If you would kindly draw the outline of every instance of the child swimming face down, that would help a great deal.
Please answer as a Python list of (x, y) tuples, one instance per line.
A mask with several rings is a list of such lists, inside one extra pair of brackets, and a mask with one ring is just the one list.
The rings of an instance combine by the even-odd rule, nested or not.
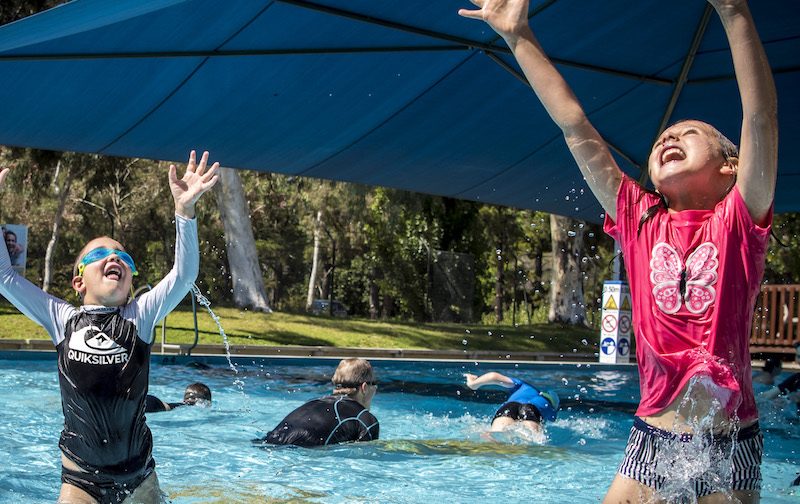
[(736, 180), (736, 171), (738, 160), (735, 146), (712, 126), (701, 121), (689, 120), (679, 122), (669, 127), (660, 135), (653, 148), (649, 157), (648, 166), (650, 177), (657, 191), (665, 196), (672, 210), (695, 209), (711, 209), (730, 191)]
[(72, 280), (72, 286), (86, 305), (96, 305), (114, 307), (126, 304), (131, 288), (134, 272), (128, 264), (120, 258), (118, 254), (113, 253), (101, 259), (91, 262), (81, 264), (86, 255), (97, 248), (104, 248), (125, 251), (124, 247), (118, 242), (109, 237), (99, 237), (88, 242), (81, 251), (76, 260), (74, 270), (75, 275)]

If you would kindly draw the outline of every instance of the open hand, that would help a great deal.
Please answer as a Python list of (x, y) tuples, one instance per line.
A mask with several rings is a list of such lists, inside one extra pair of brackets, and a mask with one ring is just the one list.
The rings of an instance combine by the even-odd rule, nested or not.
[(527, 30), (529, 26), (528, 18), (529, 0), (469, 0), (480, 9), (475, 10), (461, 9), (457, 13), (464, 17), (485, 21), (500, 35), (508, 42), (519, 35), (523, 30)]
[(177, 179), (177, 169), (175, 165), (170, 165), (169, 172), (169, 182), (175, 205), (175, 210), (177, 214), (187, 218), (194, 218), (195, 214), (194, 206), (199, 198), (216, 184), (218, 180), (217, 170), (220, 164), (215, 162), (207, 171), (206, 169), (209, 153), (204, 152), (198, 164), (196, 158), (196, 152), (192, 149), (187, 165), (185, 173), (181, 179)]

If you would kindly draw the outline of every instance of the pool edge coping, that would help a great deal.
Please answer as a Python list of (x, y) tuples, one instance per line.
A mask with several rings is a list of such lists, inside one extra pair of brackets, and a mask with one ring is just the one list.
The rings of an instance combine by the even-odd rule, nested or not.
[[(593, 353), (579, 352), (526, 352), (479, 350), (473, 351), (352, 347), (302, 346), (264, 346), (230, 345), (231, 357), (236, 359), (257, 358), (305, 358), (338, 359), (349, 357), (359, 357), (369, 359), (394, 360), (420, 360), (429, 361), (519, 363), (565, 364), (587, 363), (599, 364), (597, 355)], [(224, 357), (226, 353), (224, 345), (198, 345), (191, 351), (191, 355), (187, 354), (188, 345), (171, 345), (162, 349), (159, 341), (153, 344), (151, 355), (155, 357)], [(22, 353), (55, 353), (55, 348), (50, 340), (40, 339), (0, 339), (0, 353), (17, 352)], [(611, 365), (635, 365), (635, 361), (629, 363), (616, 363)]]

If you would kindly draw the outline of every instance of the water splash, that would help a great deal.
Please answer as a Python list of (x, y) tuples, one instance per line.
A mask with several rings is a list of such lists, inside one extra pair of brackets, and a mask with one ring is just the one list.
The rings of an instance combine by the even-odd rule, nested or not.
[[(723, 390), (707, 377), (700, 376), (692, 379), (680, 404), (679, 409), (681, 420), (676, 419), (672, 431), (677, 437), (661, 440), (661, 449), (656, 460), (655, 473), (666, 480), (658, 496), (668, 502), (698, 502), (695, 492), (695, 483), (702, 483), (714, 493), (732, 494), (733, 454), (736, 448), (739, 427), (737, 418), (728, 421), (729, 434), (716, 437), (713, 433), (720, 429), (720, 418), (726, 418), (724, 404), (728, 390)], [(693, 435), (681, 434), (688, 431)]]
[(191, 288), (194, 295), (200, 305), (205, 307), (212, 319), (216, 324), (223, 341), (226, 353), (226, 357), (230, 368), (237, 376), (234, 381), (234, 385), (238, 387), (243, 394), (244, 392), (244, 381), (238, 377), (239, 373), (238, 368), (231, 358), (231, 354), (229, 341), (220, 321), (220, 319), (211, 308), (211, 303), (209, 299), (205, 297), (200, 289), (196, 284), (192, 283)]

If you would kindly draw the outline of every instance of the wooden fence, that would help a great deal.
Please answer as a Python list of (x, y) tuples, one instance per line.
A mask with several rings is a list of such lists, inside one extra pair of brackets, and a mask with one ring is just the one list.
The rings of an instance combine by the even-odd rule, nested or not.
[(757, 298), (750, 340), (751, 353), (761, 352), (766, 353), (794, 353), (793, 343), (800, 342), (800, 285), (763, 285), (761, 292)]

